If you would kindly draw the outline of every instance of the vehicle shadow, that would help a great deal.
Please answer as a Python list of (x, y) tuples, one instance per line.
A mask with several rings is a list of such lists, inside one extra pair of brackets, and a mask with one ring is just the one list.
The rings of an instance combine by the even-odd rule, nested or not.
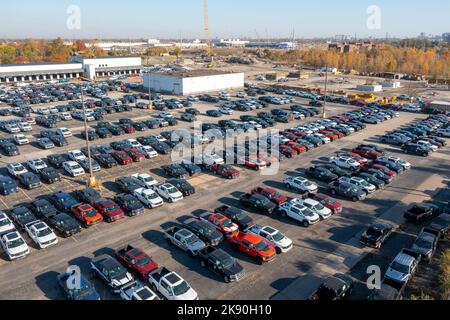
[(63, 300), (64, 298), (62, 291), (59, 287), (57, 281), (58, 272), (53, 271), (49, 271), (39, 275), (35, 279), (35, 283), (38, 288), (44, 293), (45, 297), (51, 300)]

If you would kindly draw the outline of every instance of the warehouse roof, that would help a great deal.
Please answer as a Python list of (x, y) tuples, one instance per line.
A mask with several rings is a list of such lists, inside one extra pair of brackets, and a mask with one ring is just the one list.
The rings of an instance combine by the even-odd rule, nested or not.
[(181, 70), (173, 71), (161, 72), (155, 74), (165, 76), (175, 77), (186, 78), (200, 77), (207, 76), (230, 74), (234, 72), (227, 72), (219, 70), (205, 69), (199, 69), (197, 70)]
[(33, 63), (25, 64), (27, 63), (21, 64), (0, 64), (0, 68), (3, 67), (18, 67), (29, 66), (33, 66), (52, 65), (69, 65), (78, 64), (80, 63), (72, 62), (41, 62), (37, 63)]
[(429, 104), (434, 105), (441, 105), (450, 106), (450, 102), (448, 101), (433, 101)]

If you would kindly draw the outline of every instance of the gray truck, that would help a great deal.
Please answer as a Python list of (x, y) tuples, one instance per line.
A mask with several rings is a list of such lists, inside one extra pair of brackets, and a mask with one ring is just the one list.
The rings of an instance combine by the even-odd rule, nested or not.
[(400, 284), (406, 284), (410, 280), (417, 270), (419, 263), (421, 260), (421, 254), (417, 252), (404, 248), (398, 253), (394, 260), (390, 264), (385, 274), (385, 278), (391, 280)]
[(206, 247), (206, 244), (195, 235), (195, 234), (188, 230), (177, 226), (174, 226), (164, 232), (164, 236), (169, 243), (174, 245), (185, 251), (192, 256), (196, 256), (199, 250), (201, 250)]

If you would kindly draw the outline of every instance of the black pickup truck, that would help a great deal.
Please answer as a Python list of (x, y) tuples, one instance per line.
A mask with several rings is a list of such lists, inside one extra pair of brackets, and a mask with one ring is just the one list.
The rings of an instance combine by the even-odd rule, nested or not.
[(209, 246), (199, 251), (197, 256), (200, 260), (201, 266), (209, 269), (219, 275), (223, 277), (225, 283), (227, 283), (241, 280), (245, 276), (245, 272), (243, 267), (230, 255), (226, 252), (221, 249), (216, 248)]
[(246, 229), (253, 224), (253, 219), (244, 211), (240, 209), (225, 205), (215, 209), (215, 213), (220, 213), (224, 215), (230, 219), (235, 223), (238, 225), (240, 230), (244, 230)]
[(253, 194), (246, 193), (248, 194), (243, 194), (240, 198), (240, 203), (245, 206), (253, 208), (261, 212), (269, 215), (273, 213), (276, 209), (277, 205), (272, 202), (267, 198), (261, 195), (257, 194), (251, 195)]
[(408, 221), (412, 223), (419, 224), (424, 222), (432, 218), (435, 214), (432, 207), (428, 205), (422, 204), (418, 204), (420, 205), (414, 205), (410, 208), (404, 213), (404, 218)]
[(336, 274), (326, 279), (309, 297), (308, 300), (321, 300), (325, 301), (330, 300), (342, 300), (348, 297), (351, 293), (353, 289), (354, 283), (353, 279), (349, 276), (344, 274)]

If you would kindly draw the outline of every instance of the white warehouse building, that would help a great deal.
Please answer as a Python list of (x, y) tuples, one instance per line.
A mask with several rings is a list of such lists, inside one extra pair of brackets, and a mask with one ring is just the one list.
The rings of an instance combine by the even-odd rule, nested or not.
[(9, 83), (33, 81), (46, 81), (68, 79), (83, 77), (93, 79), (115, 75), (128, 75), (140, 73), (142, 66), (142, 62), (140, 57), (112, 57), (90, 58), (80, 58), (76, 57), (71, 59), (71, 63), (47, 63), (33, 64), (11, 65), (0, 65), (0, 83)]
[(235, 89), (242, 89), (244, 86), (244, 73), (229, 73), (221, 71), (205, 69), (207, 70), (174, 71), (157, 73), (148, 73), (144, 74), (144, 88), (149, 89), (149, 85), (151, 91), (167, 94), (180, 95), (187, 95)]

